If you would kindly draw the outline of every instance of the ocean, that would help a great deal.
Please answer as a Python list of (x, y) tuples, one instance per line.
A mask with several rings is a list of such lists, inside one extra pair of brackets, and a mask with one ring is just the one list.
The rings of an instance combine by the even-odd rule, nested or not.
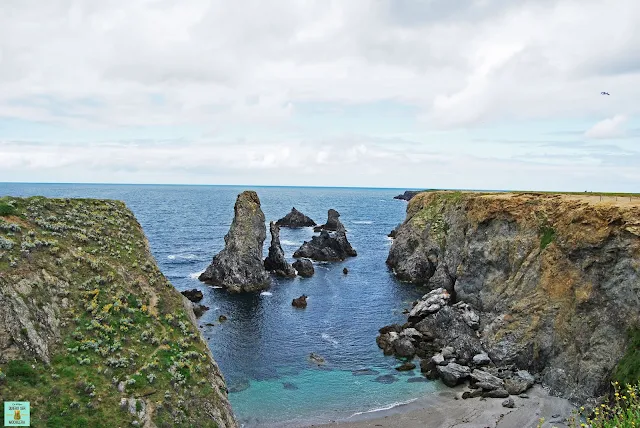
[[(133, 211), (144, 230), (160, 269), (178, 290), (199, 289), (205, 294), (202, 304), (211, 307), (199, 320), (199, 325), (227, 382), (231, 404), (240, 424), (245, 427), (296, 427), (361, 416), (409, 402), (436, 390), (436, 385), (420, 376), (419, 369), (401, 373), (395, 370), (399, 360), (384, 356), (375, 341), (379, 327), (407, 320), (401, 312), (425, 291), (397, 281), (384, 264), (392, 241), (386, 235), (405, 218), (406, 202), (392, 198), (405, 189), (325, 188), (234, 186), (51, 184), (0, 183), (0, 195), (27, 196), (105, 198), (122, 200)], [(265, 292), (246, 295), (233, 295), (198, 282), (197, 277), (224, 246), (224, 237), (232, 221), (235, 199), (242, 190), (257, 190), (267, 222), (279, 219), (295, 207), (320, 224), (326, 222), (328, 208), (337, 209), (347, 230), (347, 237), (359, 255), (339, 263), (314, 263), (316, 273), (312, 278), (274, 279), (272, 287)], [(311, 228), (294, 230), (282, 228), (281, 244), (289, 260), (296, 249), (314, 234)], [(307, 308), (303, 310), (291, 307), (292, 299), (303, 294), (309, 295)], [(308, 358), (312, 352), (325, 358), (325, 364), (317, 365)], [(217, 322), (221, 314), (229, 318), (225, 323)], [(266, 255), (270, 239), (267, 223)], [(345, 266), (350, 271), (346, 276), (342, 271)]]

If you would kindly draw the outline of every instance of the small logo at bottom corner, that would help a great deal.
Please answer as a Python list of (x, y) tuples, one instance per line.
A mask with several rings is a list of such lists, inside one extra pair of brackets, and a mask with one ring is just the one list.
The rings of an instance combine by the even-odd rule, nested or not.
[(4, 426), (7, 427), (30, 426), (30, 402), (4, 402)]

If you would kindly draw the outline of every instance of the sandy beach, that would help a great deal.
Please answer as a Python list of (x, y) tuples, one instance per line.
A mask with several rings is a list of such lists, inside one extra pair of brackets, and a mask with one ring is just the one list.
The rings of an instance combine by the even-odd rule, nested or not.
[(534, 428), (539, 426), (540, 419), (544, 418), (543, 428), (555, 427), (560, 428), (569, 426), (565, 420), (571, 415), (575, 407), (565, 399), (550, 396), (542, 387), (536, 386), (527, 392), (528, 398), (513, 397), (515, 408), (506, 408), (501, 405), (505, 399), (490, 398), (486, 399), (474, 398), (464, 400), (459, 397), (466, 388), (461, 386), (456, 388), (441, 391), (431, 396), (422, 398), (412, 403), (389, 410), (359, 415), (343, 420), (324, 425), (314, 425), (323, 427), (336, 426), (344, 428), (367, 428), (371, 427), (396, 428), (486, 428)]

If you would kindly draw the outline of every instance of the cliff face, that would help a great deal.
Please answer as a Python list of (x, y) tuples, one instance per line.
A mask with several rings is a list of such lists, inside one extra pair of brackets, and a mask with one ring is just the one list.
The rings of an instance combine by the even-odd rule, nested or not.
[(228, 401), (224, 379), (197, 328), (190, 302), (176, 291), (156, 266), (141, 227), (123, 203), (102, 200), (35, 198), (1, 198), (0, 203), (12, 206), (12, 215), (0, 216), (0, 401), (30, 401), (32, 424), (39, 426), (119, 426), (204, 426), (226, 428), (237, 426)]
[(491, 194), (448, 192), (427, 192), (414, 197), (408, 205), (406, 220), (399, 228), (386, 262), (401, 280), (427, 285), (431, 290), (441, 286), (450, 292), (453, 303), (460, 301), (470, 304), (480, 315), (479, 338), (492, 360), (498, 364), (512, 364), (537, 374), (553, 392), (581, 402), (603, 394), (616, 364), (624, 354), (628, 340), (627, 331), (640, 325), (640, 198), (630, 201), (628, 197), (615, 201), (610, 197), (601, 202), (598, 196), (531, 194)]

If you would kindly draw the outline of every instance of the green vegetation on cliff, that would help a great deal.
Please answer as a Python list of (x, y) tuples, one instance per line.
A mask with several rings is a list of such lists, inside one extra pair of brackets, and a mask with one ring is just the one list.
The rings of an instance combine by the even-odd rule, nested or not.
[(62, 427), (85, 426), (129, 426), (136, 421), (139, 425), (235, 427), (222, 377), (195, 325), (190, 307), (157, 268), (140, 225), (122, 202), (81, 199), (50, 199), (34, 197), (29, 199), (3, 198), (0, 203), (14, 208), (0, 219), (0, 337), (0, 401), (30, 401), (32, 426)]
[(618, 364), (614, 374), (614, 380), (624, 385), (631, 385), (640, 382), (640, 328), (629, 329), (629, 342), (627, 346), (627, 350), (625, 354)]

